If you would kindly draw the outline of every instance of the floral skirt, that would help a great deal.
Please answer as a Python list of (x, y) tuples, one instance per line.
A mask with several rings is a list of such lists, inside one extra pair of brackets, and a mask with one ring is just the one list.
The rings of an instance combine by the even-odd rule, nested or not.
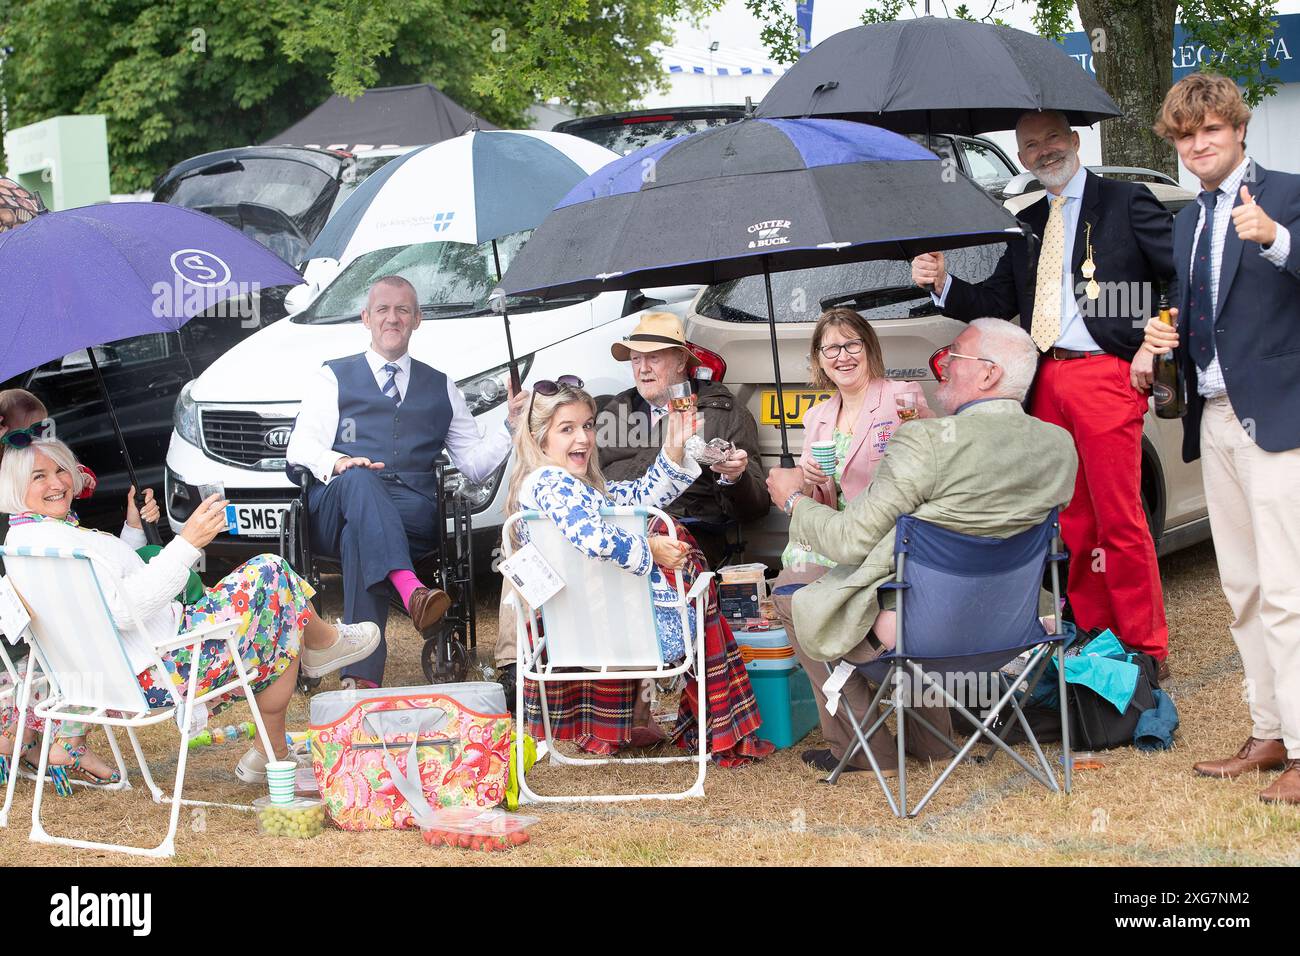
[[(241, 659), (249, 675), (253, 692), (260, 692), (280, 677), (300, 654), (302, 632), (313, 612), (309, 601), (315, 592), (281, 557), (263, 553), (240, 566), (207, 591), (202, 599), (184, 609), (182, 632), (215, 623), (238, 620), (237, 642)], [(173, 705), (172, 691), (183, 699), (193, 668), (190, 648), (182, 648), (162, 655), (167, 674), (159, 675), (155, 666), (137, 675), (151, 709)], [(229, 647), (223, 639), (203, 642), (199, 658), (196, 697), (219, 685), (237, 679), (237, 671)], [(209, 714), (215, 714), (243, 695), (237, 690), (208, 702)]]

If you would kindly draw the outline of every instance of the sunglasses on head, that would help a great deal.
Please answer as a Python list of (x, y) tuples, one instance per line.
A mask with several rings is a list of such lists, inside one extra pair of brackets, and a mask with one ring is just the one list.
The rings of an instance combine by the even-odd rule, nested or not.
[(15, 448), (27, 448), (35, 441), (44, 437), (51, 429), (51, 423), (47, 421), (38, 422), (26, 428), (10, 430), (0, 437), (0, 444)]
[(563, 389), (582, 389), (586, 386), (582, 379), (574, 375), (567, 374), (558, 376), (556, 380), (543, 379), (532, 383), (532, 392), (530, 397), (528, 414), (525, 420), (531, 429), (532, 414), (536, 396), (540, 394), (549, 397), (557, 396)]

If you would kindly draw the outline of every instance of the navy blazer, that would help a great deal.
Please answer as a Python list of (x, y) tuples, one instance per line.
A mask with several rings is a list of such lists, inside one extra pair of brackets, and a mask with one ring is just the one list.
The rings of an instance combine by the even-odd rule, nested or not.
[[(1234, 412), (1263, 451), (1280, 452), (1300, 447), (1300, 175), (1266, 170), (1254, 163), (1243, 181), (1255, 202), (1276, 222), (1289, 230), (1292, 245), (1284, 268), (1279, 269), (1262, 257), (1257, 243), (1243, 243), (1232, 224), (1228, 225), (1221, 263), (1216, 307), (1215, 348)], [(1200, 205), (1192, 202), (1175, 219), (1174, 240), (1177, 287), (1170, 301), (1178, 307), (1179, 355), (1185, 371), (1188, 395), (1188, 412), (1184, 419), (1183, 457), (1188, 463), (1200, 457), (1200, 425), (1204, 401), (1197, 391), (1197, 368), (1186, 348), (1188, 337), (1187, 289), (1192, 249)], [(1240, 193), (1232, 199), (1234, 208), (1241, 204)]]
[[(1145, 321), (1155, 313), (1159, 287), (1170, 282), (1174, 274), (1172, 254), (1172, 216), (1144, 185), (1105, 178), (1087, 172), (1071, 262), (1076, 288), (1086, 281), (1079, 270), (1086, 257), (1087, 232), (1084, 225), (1090, 223), (1096, 281), (1103, 286), (1103, 294), (1090, 304), (1079, 287), (1080, 311), (1088, 331), (1101, 349), (1130, 361), (1142, 343)], [(1020, 318), (1020, 324), (1027, 332), (1031, 330), (1037, 272), (1031, 272), (1026, 243), (1012, 240), (989, 278), (975, 286), (953, 276), (942, 313), (967, 323), (981, 317)], [(1040, 241), (1050, 212), (1047, 195), (1024, 209), (1018, 218), (1029, 225)]]

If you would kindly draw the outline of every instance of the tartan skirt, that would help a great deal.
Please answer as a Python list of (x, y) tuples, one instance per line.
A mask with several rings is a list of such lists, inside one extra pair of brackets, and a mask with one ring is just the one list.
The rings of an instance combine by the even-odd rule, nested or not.
[[(772, 753), (775, 746), (755, 736), (762, 722), (747, 672), (729, 625), (719, 614), (716, 587), (711, 581), (706, 597), (704, 632), (706, 681), (707, 748), (717, 763), (726, 766), (739, 765)], [(547, 709), (554, 739), (572, 741), (587, 752), (608, 756), (631, 742), (636, 704), (644, 682), (637, 680), (556, 681), (546, 685)], [(689, 679), (681, 696), (676, 724), (670, 738), (681, 748), (693, 750), (698, 747), (697, 684)], [(676, 536), (692, 546), (681, 572), (686, 591), (708, 566), (690, 532), (677, 523)], [(525, 718), (531, 735), (540, 739), (544, 733), (537, 682), (526, 679), (524, 691)], [(657, 518), (650, 523), (649, 534), (664, 533)], [(671, 585), (677, 572), (660, 568)]]

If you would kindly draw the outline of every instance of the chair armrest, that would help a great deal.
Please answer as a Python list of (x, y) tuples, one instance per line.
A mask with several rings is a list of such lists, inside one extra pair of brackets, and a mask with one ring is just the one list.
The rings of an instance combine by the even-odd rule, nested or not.
[(698, 599), (703, 593), (715, 576), (715, 572), (708, 571), (700, 574), (685, 597), (687, 602)]
[(209, 636), (221, 631), (232, 629), (238, 625), (237, 621), (229, 620), (205, 625), (190, 631), (179, 634), (171, 638), (155, 643), (154, 648), (160, 652), (193, 646), (196, 640), (202, 640), (215, 639)]
[(285, 467), (286, 476), (299, 488), (304, 491), (316, 480), (310, 470), (305, 466), (298, 464), (288, 463)]

